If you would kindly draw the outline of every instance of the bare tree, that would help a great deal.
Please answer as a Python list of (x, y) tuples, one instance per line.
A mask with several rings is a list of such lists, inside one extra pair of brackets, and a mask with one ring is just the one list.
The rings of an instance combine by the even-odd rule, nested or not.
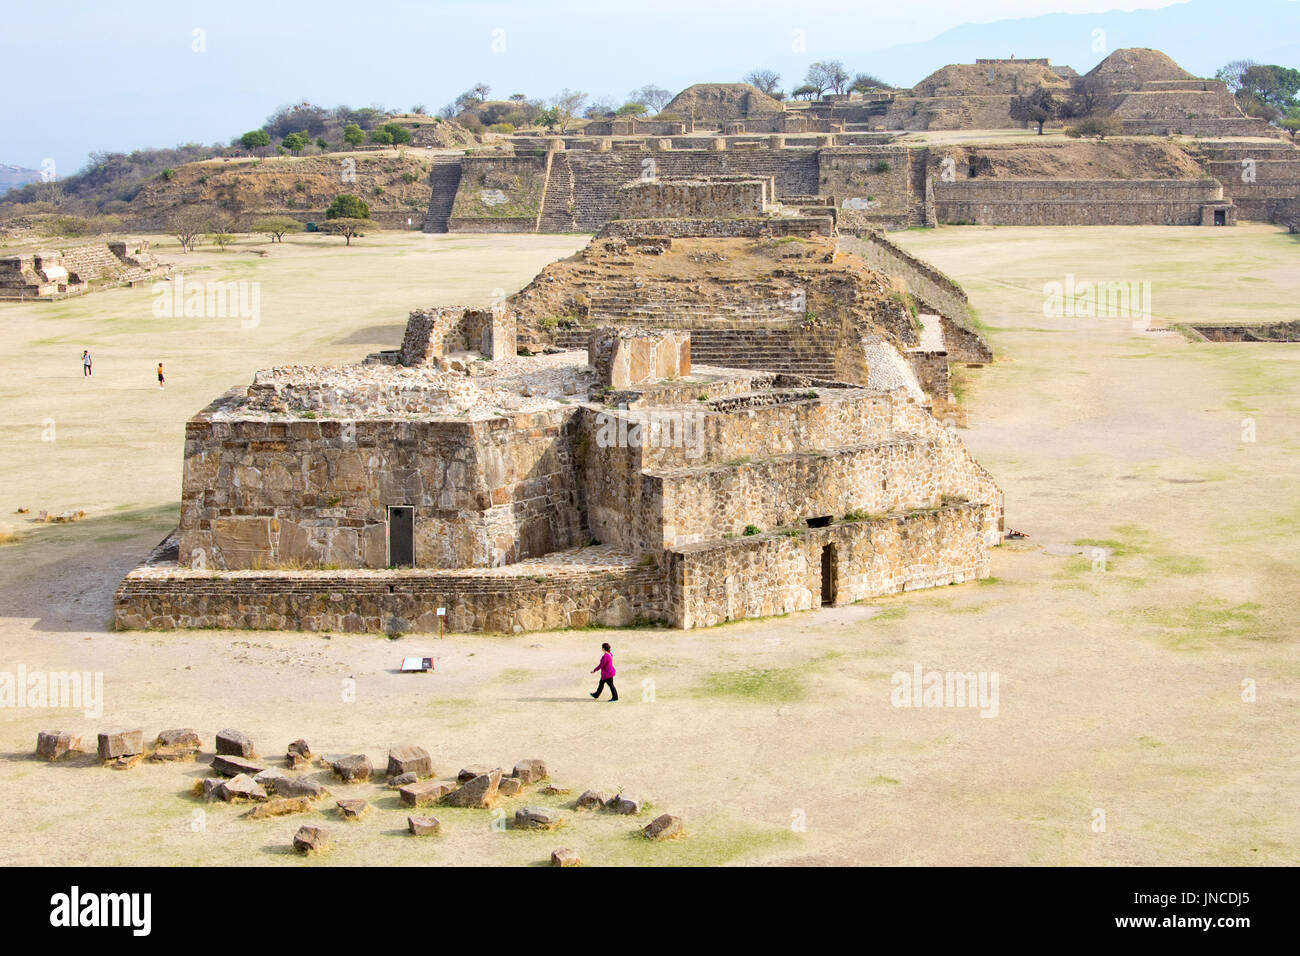
[(849, 80), (849, 74), (841, 62), (832, 60), (813, 63), (809, 68), (805, 78), (806, 84), (817, 88), (819, 95), (824, 95), (828, 90), (838, 94), (844, 92)]
[(774, 71), (765, 69), (758, 69), (750, 72), (742, 78), (742, 82), (748, 83), (754, 86), (764, 93), (770, 95), (776, 91), (781, 78), (779, 74)]
[(588, 97), (585, 92), (570, 90), (566, 88), (551, 98), (551, 103), (558, 113), (561, 132), (566, 130), (569, 122), (582, 108)]
[(208, 211), (194, 207), (182, 207), (169, 214), (167, 221), (167, 230), (179, 240), (183, 252), (187, 253), (193, 249), (199, 237), (209, 229), (212, 218)]
[(660, 113), (672, 98), (672, 92), (652, 84), (648, 84), (631, 92), (628, 98), (629, 102), (641, 103), (645, 105), (654, 113)]

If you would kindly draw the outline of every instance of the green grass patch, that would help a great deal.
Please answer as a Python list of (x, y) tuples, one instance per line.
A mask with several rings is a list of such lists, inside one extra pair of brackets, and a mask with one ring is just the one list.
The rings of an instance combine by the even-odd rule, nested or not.
[(705, 678), (695, 690), (696, 696), (733, 698), (755, 702), (798, 702), (806, 697), (807, 668), (786, 668), (750, 668), (738, 671), (712, 674)]

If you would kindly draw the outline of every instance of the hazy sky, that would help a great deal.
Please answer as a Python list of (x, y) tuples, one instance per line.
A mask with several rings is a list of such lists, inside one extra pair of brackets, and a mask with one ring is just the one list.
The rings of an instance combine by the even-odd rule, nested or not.
[[(859, 2), (816, 0), (540, 0), (508, 2), (317, 0), (311, 3), (227, 1), (189, 3), (130, 0), (126, 2), (10, 3), (0, 17), (0, 54), (7, 95), (0, 99), (0, 162), (36, 167), (52, 157), (61, 176), (80, 168), (90, 151), (222, 141), (260, 124), (278, 105), (305, 100), (324, 106), (381, 104), (404, 109), (421, 102), (432, 112), (481, 79), (501, 97), (517, 92), (543, 98), (567, 87), (617, 99), (648, 82), (676, 91), (694, 81), (734, 81), (751, 68), (770, 68), (782, 73), (787, 90), (813, 60), (838, 57), (851, 69), (872, 71), (870, 51), (929, 38), (961, 24), (1051, 13), (1085, 13), (1166, 7), (1175, 0), (982, 0), (900, 0)], [(914, 75), (885, 75), (889, 82), (910, 86), (939, 64), (918, 64)]]

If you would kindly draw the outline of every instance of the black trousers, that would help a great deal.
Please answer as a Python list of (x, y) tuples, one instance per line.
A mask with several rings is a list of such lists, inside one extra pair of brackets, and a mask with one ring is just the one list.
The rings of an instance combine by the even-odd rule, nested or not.
[(612, 678), (601, 678), (595, 696), (598, 698), (607, 684), (611, 692), (611, 699), (618, 700), (618, 693), (616, 689)]

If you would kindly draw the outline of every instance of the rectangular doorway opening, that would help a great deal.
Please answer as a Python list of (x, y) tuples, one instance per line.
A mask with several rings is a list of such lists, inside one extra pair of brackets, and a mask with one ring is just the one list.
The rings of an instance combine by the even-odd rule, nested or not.
[(832, 516), (828, 515), (818, 517), (806, 518), (806, 523), (808, 528), (816, 528), (827, 527), (831, 524)]
[(1226, 225), (1226, 210), (1214, 210), (1214, 226), (1222, 226)]
[(831, 544), (823, 546), (821, 554), (821, 602), (823, 606), (832, 606), (836, 603), (837, 591), (837, 554), (835, 545)]
[(388, 511), (388, 567), (414, 567), (414, 510), (412, 506), (389, 506)]

